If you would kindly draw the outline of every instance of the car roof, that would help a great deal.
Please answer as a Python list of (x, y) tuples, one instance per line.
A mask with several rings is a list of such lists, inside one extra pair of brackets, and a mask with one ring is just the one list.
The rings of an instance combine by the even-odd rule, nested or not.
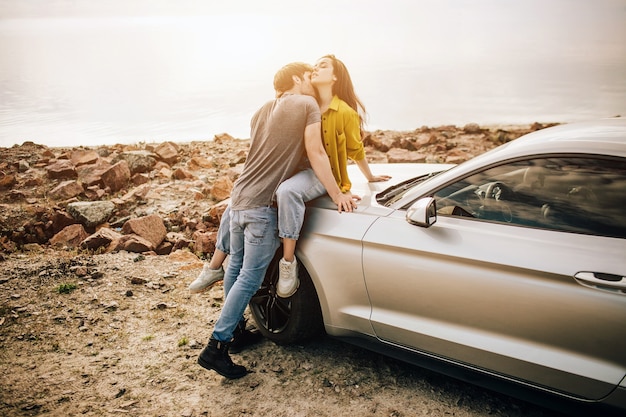
[(590, 121), (559, 125), (530, 133), (497, 148), (500, 160), (521, 155), (548, 153), (578, 153), (612, 155), (626, 157), (626, 119), (618, 118)]

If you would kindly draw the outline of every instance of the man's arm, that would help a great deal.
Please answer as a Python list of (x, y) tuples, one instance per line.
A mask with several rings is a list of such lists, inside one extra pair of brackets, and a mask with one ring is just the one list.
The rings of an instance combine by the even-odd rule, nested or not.
[(332, 173), (328, 157), (323, 147), (321, 135), (321, 123), (314, 123), (307, 126), (304, 133), (305, 149), (313, 170), (335, 204), (337, 203), (338, 211), (345, 211), (350, 212), (357, 207), (354, 197), (351, 193), (342, 193)]

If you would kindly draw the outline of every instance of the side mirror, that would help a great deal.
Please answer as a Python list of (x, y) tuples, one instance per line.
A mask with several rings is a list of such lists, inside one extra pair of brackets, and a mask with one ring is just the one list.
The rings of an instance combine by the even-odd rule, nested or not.
[(429, 227), (435, 223), (437, 219), (436, 200), (432, 197), (424, 197), (413, 203), (406, 213), (406, 220), (411, 224), (423, 227)]

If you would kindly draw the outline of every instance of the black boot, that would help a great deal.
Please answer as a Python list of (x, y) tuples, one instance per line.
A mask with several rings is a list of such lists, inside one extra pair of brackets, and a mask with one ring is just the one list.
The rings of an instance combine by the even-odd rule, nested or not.
[(234, 364), (231, 359), (228, 352), (230, 343), (221, 342), (211, 338), (208, 344), (203, 350), (198, 358), (199, 365), (209, 370), (214, 370), (219, 374), (227, 378), (232, 379), (240, 378), (246, 375), (248, 370), (243, 366)]
[(231, 343), (229, 351), (233, 353), (239, 353), (247, 347), (257, 343), (263, 339), (263, 335), (261, 333), (258, 329), (254, 327), (246, 328), (246, 319), (240, 321), (235, 330), (233, 334), (233, 339)]

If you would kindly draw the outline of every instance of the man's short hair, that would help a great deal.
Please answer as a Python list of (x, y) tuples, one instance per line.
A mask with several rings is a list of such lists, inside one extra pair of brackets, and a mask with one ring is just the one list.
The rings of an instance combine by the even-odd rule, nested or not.
[(304, 78), (304, 73), (313, 71), (313, 67), (308, 64), (300, 62), (294, 62), (284, 66), (275, 74), (274, 81), (274, 88), (276, 92), (276, 96), (279, 97), (286, 91), (290, 90), (294, 86), (293, 77), (294, 75), (302, 79)]

